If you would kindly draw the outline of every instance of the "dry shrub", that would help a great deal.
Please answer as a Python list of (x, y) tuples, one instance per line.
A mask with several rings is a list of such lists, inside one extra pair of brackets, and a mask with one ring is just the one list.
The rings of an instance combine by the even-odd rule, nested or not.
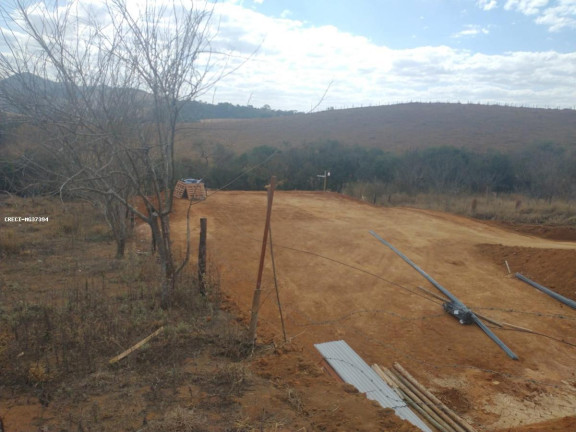
[[(469, 195), (424, 193), (417, 194), (393, 193), (387, 202), (379, 202), (380, 205), (422, 208), (452, 213), (480, 219), (529, 224), (576, 225), (576, 219), (574, 215), (575, 203), (567, 200), (556, 200), (552, 201), (545, 199), (531, 198), (515, 194), (501, 194), (491, 193), (474, 196)], [(354, 194), (355, 189), (349, 189)]]
[(236, 396), (240, 395), (245, 391), (249, 384), (249, 373), (244, 365), (239, 363), (231, 363), (217, 369), (212, 378), (211, 383), (215, 389), (217, 394), (223, 396)]
[(148, 429), (152, 432), (198, 432), (206, 430), (204, 427), (207, 422), (206, 418), (193, 409), (189, 408), (176, 407), (176, 408), (168, 412), (162, 420), (156, 420), (150, 421)]
[[(230, 431), (237, 432), (287, 432), (288, 430), (285, 425), (284, 422), (273, 419), (269, 419), (263, 420), (262, 419), (256, 420), (248, 418), (242, 418), (235, 421), (235, 428)], [(305, 431), (305, 429), (303, 428), (297, 431)]]
[(4, 230), (4, 231), (0, 237), (0, 257), (5, 256), (16, 256), (20, 254), (23, 250), (24, 243), (22, 239), (13, 232)]
[(31, 384), (36, 385), (43, 384), (48, 382), (52, 380), (52, 376), (47, 367), (45, 363), (41, 361), (38, 361), (32, 364), (31, 364), (28, 370), (28, 380)]
[(287, 396), (286, 396), (288, 403), (299, 413), (303, 412), (302, 411), (302, 405), (303, 407), (302, 401), (301, 394), (300, 396), (299, 392), (292, 388), (287, 388)]
[(11, 333), (12, 343), (4, 350), (10, 354), (5, 357), (19, 359), (7, 370), (6, 380), (13, 383), (38, 382), (43, 381), (43, 376), (60, 377), (70, 374), (94, 372), (99, 364), (120, 351), (120, 347), (128, 347), (152, 332), (158, 324), (163, 322), (165, 312), (158, 307), (150, 307), (151, 302), (149, 298), (128, 302), (107, 295), (103, 282), (97, 283), (86, 281), (83, 285), (78, 284), (67, 291), (66, 297), (61, 304), (35, 304), (24, 301), (16, 301), (13, 310), (5, 314), (0, 322), (0, 329)]
[(235, 324), (228, 324), (219, 332), (218, 337), (219, 338), (218, 345), (221, 349), (219, 354), (234, 361), (239, 361), (247, 357), (252, 351), (253, 346), (248, 340), (247, 330), (245, 328)]

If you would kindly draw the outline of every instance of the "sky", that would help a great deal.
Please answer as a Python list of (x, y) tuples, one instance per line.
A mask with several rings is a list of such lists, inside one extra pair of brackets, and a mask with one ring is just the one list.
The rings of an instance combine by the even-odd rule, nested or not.
[(216, 7), (220, 31), (214, 42), (248, 58), (238, 70), (218, 83), (203, 99), (209, 102), (226, 102), (304, 111), (388, 104), (402, 102), (462, 102), (507, 104), (517, 106), (556, 108), (576, 108), (576, 0), (229, 0), (219, 2)]
[[(213, 50), (230, 54), (216, 62), (216, 73), (221, 67), (227, 73), (199, 99), (215, 103), (222, 102), (305, 112), (409, 102), (449, 102), (502, 104), (515, 106), (576, 109), (576, 0), (221, 0), (214, 4), (207, 0), (213, 11), (211, 34)], [(59, 0), (72, 1), (101, 13), (103, 0)], [(144, 0), (124, 0), (139, 8)], [(184, 0), (146, 0), (158, 4)], [(9, 12), (13, 0), (1, 0)], [(35, 13), (42, 14), (45, 9), (36, 7)], [(38, 0), (25, 0), (33, 5)]]

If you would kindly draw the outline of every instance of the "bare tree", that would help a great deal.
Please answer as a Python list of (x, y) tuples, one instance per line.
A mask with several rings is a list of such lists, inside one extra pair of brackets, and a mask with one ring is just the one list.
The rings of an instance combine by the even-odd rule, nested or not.
[(72, 0), (63, 4), (57, 1), (35, 3), (15, 0), (13, 10), (2, 5), (0, 13), (6, 24), (1, 30), (0, 57), (0, 78), (8, 78), (0, 90), (2, 100), (20, 113), (20, 118), (40, 128), (44, 135), (42, 142), (44, 157), (53, 160), (54, 164), (45, 164), (37, 159), (36, 165), (57, 182), (61, 193), (80, 195), (98, 204), (104, 209), (118, 243), (118, 254), (122, 254), (126, 231), (122, 214), (123, 209), (147, 223), (150, 227), (161, 263), (163, 278), (161, 295), (163, 308), (170, 304), (177, 276), (186, 261), (178, 265), (173, 253), (170, 220), (174, 182), (174, 149), (177, 120), (183, 105), (211, 87), (230, 69), (225, 62), (227, 57), (216, 54), (211, 46), (213, 10), (206, 3), (199, 6), (191, 0), (176, 1), (167, 6), (162, 2), (130, 2), (126, 0), (106, 0), (99, 6), (83, 6), (80, 0)]

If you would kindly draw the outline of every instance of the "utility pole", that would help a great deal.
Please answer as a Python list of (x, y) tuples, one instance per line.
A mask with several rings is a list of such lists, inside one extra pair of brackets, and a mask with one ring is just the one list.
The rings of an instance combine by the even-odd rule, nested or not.
[(276, 183), (276, 177), (272, 175), (268, 189), (267, 200), (267, 208), (266, 219), (262, 244), (258, 273), (256, 287), (254, 293), (251, 314), (251, 320), (249, 330), (249, 341), (253, 344), (255, 344), (259, 309), (260, 305), (261, 289), (261, 285), (267, 244), (269, 239), (270, 223), (273, 199)]

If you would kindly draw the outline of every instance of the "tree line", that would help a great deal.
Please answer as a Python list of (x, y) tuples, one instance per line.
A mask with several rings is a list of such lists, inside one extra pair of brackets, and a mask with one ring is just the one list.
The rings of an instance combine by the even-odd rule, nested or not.
[[(434, 147), (422, 150), (410, 150), (397, 154), (378, 149), (349, 146), (334, 140), (291, 146), (287, 143), (281, 148), (261, 146), (239, 155), (227, 148), (217, 145), (203, 158), (180, 158), (175, 161), (175, 178), (202, 178), (209, 188), (218, 189), (224, 187), (237, 190), (262, 190), (273, 174), (280, 180), (279, 188), (286, 190), (320, 190), (323, 186), (323, 173), (328, 170), (327, 190), (341, 192), (347, 184), (359, 182), (385, 184), (389, 192), (410, 194), (427, 193), (476, 194), (481, 193), (521, 193), (531, 197), (549, 199), (557, 198), (576, 199), (576, 148), (571, 149), (551, 143), (530, 144), (512, 153), (491, 152), (478, 152), (463, 148), (449, 147)], [(49, 178), (48, 171), (57, 172), (58, 157), (36, 152), (34, 156), (27, 153), (18, 159), (0, 161), (0, 189), (25, 196), (51, 193), (59, 180)], [(52, 168), (42, 172), (42, 178), (37, 178), (30, 161)]]
[(330, 171), (327, 186), (330, 191), (341, 192), (346, 184), (357, 182), (376, 182), (386, 184), (389, 191), (408, 194), (429, 193), (475, 194), (480, 193), (519, 193), (538, 198), (576, 198), (576, 148), (568, 148), (552, 143), (528, 144), (518, 151), (504, 153), (495, 151), (483, 152), (453, 147), (434, 147), (422, 150), (409, 150), (399, 154), (388, 152), (380, 149), (350, 146), (334, 140), (291, 146), (287, 143), (280, 149), (268, 146), (261, 146), (239, 155), (221, 146), (215, 146), (209, 157), (194, 160), (185, 158), (176, 161), (177, 176), (203, 178), (209, 188), (221, 188), (241, 173), (246, 173), (227, 188), (242, 190), (261, 190), (268, 182), (271, 175), (276, 175), (280, 182), (279, 188), (287, 190), (320, 190), (323, 186), (323, 178), (318, 176)]

